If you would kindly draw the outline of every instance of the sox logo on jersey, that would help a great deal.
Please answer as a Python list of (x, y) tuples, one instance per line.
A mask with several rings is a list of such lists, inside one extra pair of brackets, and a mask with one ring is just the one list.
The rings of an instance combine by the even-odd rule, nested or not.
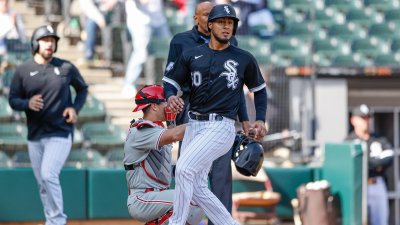
[(226, 76), (227, 82), (228, 80), (227, 86), (228, 88), (232, 88), (232, 90), (236, 89), (237, 88), (239, 79), (238, 78), (237, 71), (236, 67), (240, 64), (239, 63), (231, 59), (226, 61), (225, 60), (224, 67), (227, 71), (224, 72), (219, 75), (222, 76)]

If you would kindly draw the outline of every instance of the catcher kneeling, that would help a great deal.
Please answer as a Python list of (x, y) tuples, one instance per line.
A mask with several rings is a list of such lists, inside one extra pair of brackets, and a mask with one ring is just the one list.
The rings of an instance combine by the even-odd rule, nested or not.
[[(172, 174), (171, 163), (172, 156), (171, 151), (173, 142), (182, 140), (186, 125), (175, 126), (176, 112), (172, 112), (167, 105), (164, 95), (163, 87), (156, 85), (149, 85), (139, 90), (135, 97), (136, 106), (133, 112), (143, 110), (143, 118), (132, 120), (131, 125), (126, 140), (124, 148), (124, 164), (129, 194), (127, 202), (128, 209), (130, 214), (134, 219), (145, 222), (149, 225), (164, 224), (168, 224), (168, 219), (173, 210), (174, 190), (169, 188)], [(204, 214), (202, 210), (195, 203), (191, 203), (191, 207), (188, 218), (187, 223), (193, 225), (198, 225)], [(164, 126), (163, 121), (167, 121), (168, 129)]]

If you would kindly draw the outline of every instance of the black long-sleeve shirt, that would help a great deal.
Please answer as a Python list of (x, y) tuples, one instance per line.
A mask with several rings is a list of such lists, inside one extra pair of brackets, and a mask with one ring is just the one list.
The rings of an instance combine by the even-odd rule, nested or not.
[(353, 132), (345, 139), (348, 141), (352, 141), (355, 143), (361, 144), (363, 147), (363, 142), (367, 148), (368, 160), (368, 177), (383, 176), (386, 169), (392, 165), (394, 154), (392, 146), (387, 139), (383, 137), (379, 137), (375, 134), (371, 134), (369, 139), (365, 141), (361, 139)]
[[(38, 64), (32, 59), (22, 64), (17, 68), (12, 81), (10, 89), (9, 100), (10, 105), (14, 110), (25, 111), (27, 119), (28, 131), (28, 140), (37, 140), (47, 137), (66, 137), (73, 132), (73, 125), (66, 122), (66, 118), (62, 115), (66, 107), (73, 107), (78, 113), (84, 104), (88, 93), (88, 87), (77, 68), (69, 62), (58, 58), (53, 58), (48, 64)], [(43, 108), (37, 112), (30, 109), (28, 106), (30, 97), (41, 94), (43, 99)], [(74, 101), (72, 101), (72, 95), (70, 86), (74, 87), (76, 94)]]

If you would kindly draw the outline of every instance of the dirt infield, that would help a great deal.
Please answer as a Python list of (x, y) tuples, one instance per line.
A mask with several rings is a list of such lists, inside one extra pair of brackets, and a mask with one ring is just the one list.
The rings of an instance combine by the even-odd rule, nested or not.
[[(141, 225), (145, 224), (143, 222), (139, 222), (135, 220), (127, 219), (123, 219), (125, 220), (72, 220), (68, 221), (67, 225)], [(0, 222), (0, 225), (44, 225), (44, 221), (34, 221), (32, 222)]]

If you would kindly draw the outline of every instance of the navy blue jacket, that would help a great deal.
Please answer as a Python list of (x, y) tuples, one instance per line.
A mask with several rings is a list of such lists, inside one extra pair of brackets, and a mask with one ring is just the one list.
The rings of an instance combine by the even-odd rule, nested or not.
[[(27, 119), (28, 131), (28, 140), (32, 141), (47, 137), (66, 137), (73, 132), (73, 125), (66, 122), (66, 118), (62, 114), (66, 107), (73, 107), (78, 113), (84, 104), (88, 93), (88, 87), (77, 68), (69, 62), (58, 58), (54, 58), (47, 64), (38, 64), (32, 59), (18, 66), (13, 78), (10, 89), (9, 100), (10, 105), (14, 110), (25, 111)], [(38, 112), (31, 110), (28, 106), (30, 97), (41, 93), (43, 99), (44, 107)], [(76, 94), (74, 101), (72, 101), (72, 96), (70, 86), (74, 87)]]

